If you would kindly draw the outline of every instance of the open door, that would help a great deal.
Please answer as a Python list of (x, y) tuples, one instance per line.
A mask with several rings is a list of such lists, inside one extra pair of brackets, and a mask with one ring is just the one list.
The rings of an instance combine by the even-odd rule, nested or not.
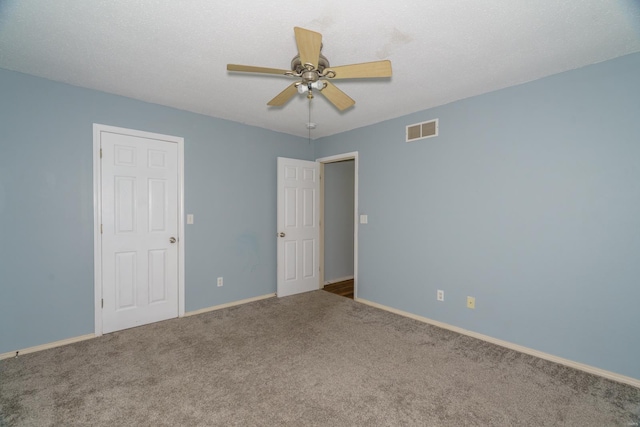
[(277, 162), (278, 175), (277, 190), (277, 265), (277, 296), (281, 297), (319, 289), (320, 285), (319, 270), (319, 180), (319, 163), (315, 162), (278, 157)]

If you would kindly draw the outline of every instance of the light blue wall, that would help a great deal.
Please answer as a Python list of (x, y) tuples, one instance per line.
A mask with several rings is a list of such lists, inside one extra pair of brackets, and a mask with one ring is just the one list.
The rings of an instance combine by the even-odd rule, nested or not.
[[(185, 137), (185, 194), (186, 212), (195, 214), (195, 224), (186, 226), (186, 311), (276, 292), (276, 156), (313, 159), (313, 148), (304, 139), (103, 93), (75, 87), (0, 69), (0, 263), (0, 353), (15, 350), (90, 333), (94, 330), (93, 240), (92, 125), (98, 123)], [(225, 276), (224, 288), (215, 287), (215, 278)]]
[(325, 164), (324, 169), (324, 281), (332, 281), (354, 275), (354, 192), (355, 160), (337, 162)]
[[(640, 379), (638, 327), (640, 292), (640, 166), (640, 54), (635, 54), (319, 140), (310, 147), (305, 140), (238, 124), (0, 70), (0, 301), (0, 353), (93, 332), (93, 276), (92, 126), (93, 122), (185, 137), (186, 211), (195, 215), (196, 225), (186, 227), (187, 311), (275, 291), (275, 157), (282, 156), (310, 159), (354, 151), (359, 151), (359, 212), (369, 214), (369, 224), (359, 227), (359, 297), (579, 362)], [(439, 117), (440, 137), (409, 144), (404, 142), (405, 125)], [(465, 296), (476, 296), (477, 309), (465, 309)], [(217, 276), (225, 276), (225, 287), (216, 289), (213, 282)], [(435, 302), (436, 288), (445, 290), (445, 302)]]
[[(640, 379), (639, 353), (640, 297), (640, 54), (635, 54), (454, 103), (316, 141), (316, 157), (359, 151), (359, 211), (369, 215), (369, 224), (359, 226), (359, 297), (575, 361)], [(405, 125), (439, 117), (440, 137), (407, 144), (404, 140)], [(464, 307), (467, 295), (476, 297), (476, 310)], [(445, 290), (445, 302), (436, 302), (436, 289)]]

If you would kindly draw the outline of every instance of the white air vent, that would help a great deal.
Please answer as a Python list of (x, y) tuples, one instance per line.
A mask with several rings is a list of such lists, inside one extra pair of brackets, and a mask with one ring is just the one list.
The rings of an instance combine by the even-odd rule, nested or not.
[(438, 136), (438, 119), (406, 126), (406, 141), (409, 142)]

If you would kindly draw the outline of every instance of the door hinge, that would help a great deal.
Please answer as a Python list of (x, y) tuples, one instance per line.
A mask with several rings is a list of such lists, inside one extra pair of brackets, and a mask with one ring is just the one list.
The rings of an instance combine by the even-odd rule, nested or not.
[(102, 148), (100, 148), (100, 158), (102, 158), (103, 157)]
[(104, 306), (104, 301), (105, 300), (101, 299), (101, 308), (105, 307)]
[(103, 224), (100, 224), (100, 233), (103, 234)]

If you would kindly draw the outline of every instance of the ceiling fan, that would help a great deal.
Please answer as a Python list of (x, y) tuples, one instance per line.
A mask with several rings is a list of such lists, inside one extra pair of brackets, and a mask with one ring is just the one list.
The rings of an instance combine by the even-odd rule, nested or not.
[(331, 67), (327, 58), (321, 54), (322, 42), (322, 34), (298, 27), (294, 27), (294, 31), (299, 54), (292, 59), (291, 70), (268, 68), (231, 64), (227, 65), (227, 71), (258, 73), (287, 76), (301, 79), (290, 85), (266, 104), (272, 106), (282, 106), (297, 93), (307, 93), (307, 98), (312, 99), (314, 89), (318, 91), (323, 95), (337, 108), (342, 111), (354, 105), (355, 101), (335, 86), (330, 80), (345, 79), (378, 78), (392, 77), (391, 61), (387, 60), (341, 66)]

